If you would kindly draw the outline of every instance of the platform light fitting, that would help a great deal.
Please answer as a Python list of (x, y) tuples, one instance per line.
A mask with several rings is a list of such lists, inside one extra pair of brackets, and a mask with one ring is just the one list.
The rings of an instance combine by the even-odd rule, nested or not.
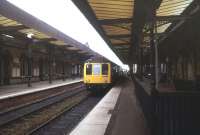
[(1, 34), (4, 36), (10, 38), (15, 38), (13, 36), (6, 34)]
[(34, 35), (33, 33), (29, 33), (28, 32), (27, 37), (31, 39)]

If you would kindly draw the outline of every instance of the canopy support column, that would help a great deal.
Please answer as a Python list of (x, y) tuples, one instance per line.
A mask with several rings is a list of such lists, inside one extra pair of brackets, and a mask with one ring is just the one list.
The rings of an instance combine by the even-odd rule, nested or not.
[(63, 81), (67, 80), (66, 79), (66, 72), (65, 67), (66, 69), (65, 63), (66, 65), (65, 60), (65, 51), (63, 51)]
[(49, 82), (51, 85), (52, 81), (52, 71), (53, 57), (53, 53), (52, 55), (53, 51), (53, 46), (48, 44), (48, 52), (49, 58), (48, 62), (49, 68), (48, 67), (49, 71)]
[(31, 84), (32, 72), (32, 51), (31, 47), (32, 41), (30, 38), (28, 41), (27, 47), (28, 45), (28, 51), (27, 49), (28, 56), (27, 54), (28, 58), (28, 78), (27, 76), (28, 80), (27, 83), (29, 88), (30, 86), (31, 88)]

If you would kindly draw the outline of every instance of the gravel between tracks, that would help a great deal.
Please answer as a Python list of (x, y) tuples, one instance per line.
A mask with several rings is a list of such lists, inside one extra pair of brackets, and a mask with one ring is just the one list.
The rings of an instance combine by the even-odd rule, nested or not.
[(25, 116), (11, 123), (9, 123), (1, 127), (0, 128), (0, 135), (21, 135), (29, 133), (29, 132), (48, 121), (51, 119), (52, 119), (62, 112), (67, 110), (71, 108), (80, 102), (88, 96), (89, 92), (85, 91), (77, 95), (66, 99), (61, 102), (51, 105), (35, 112)]
[(100, 101), (101, 97), (93, 96), (88, 98), (75, 107), (71, 109), (71, 110), (64, 113), (60, 116), (49, 123), (32, 134), (30, 135), (65, 135), (69, 133), (86, 115), (90, 110)]

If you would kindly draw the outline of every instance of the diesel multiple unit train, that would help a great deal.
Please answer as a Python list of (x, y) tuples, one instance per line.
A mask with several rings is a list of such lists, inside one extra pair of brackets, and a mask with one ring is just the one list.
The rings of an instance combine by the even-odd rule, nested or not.
[(84, 66), (84, 83), (87, 84), (106, 84), (111, 83), (111, 64), (109, 63), (85, 63)]
[(90, 62), (86, 62), (84, 65), (83, 76), (83, 80), (86, 86), (89, 90), (93, 89), (104, 88), (111, 84), (112, 83), (119, 77), (121, 73), (120, 68), (112, 63), (105, 61), (94, 61)]

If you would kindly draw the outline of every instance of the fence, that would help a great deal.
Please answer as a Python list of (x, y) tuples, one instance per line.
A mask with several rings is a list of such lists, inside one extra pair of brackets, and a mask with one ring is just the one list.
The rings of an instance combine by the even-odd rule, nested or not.
[(166, 92), (151, 92), (144, 89), (144, 88), (138, 80), (135, 80), (136, 92), (137, 97), (143, 110), (144, 114), (152, 133), (152, 135), (200, 135), (200, 92), (196, 91), (188, 91)]

